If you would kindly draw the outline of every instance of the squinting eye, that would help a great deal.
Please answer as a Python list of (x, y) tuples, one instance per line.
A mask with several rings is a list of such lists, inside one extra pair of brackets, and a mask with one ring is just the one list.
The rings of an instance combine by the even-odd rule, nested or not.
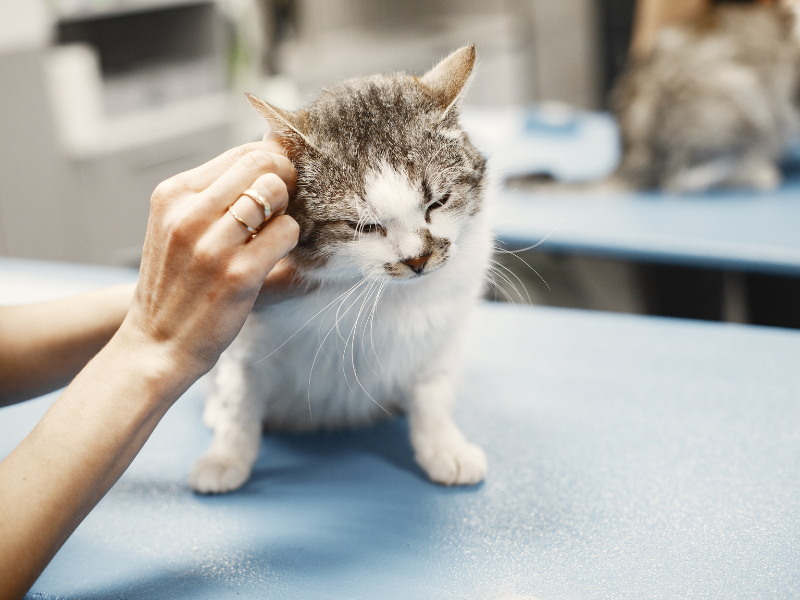
[(451, 192), (449, 191), (443, 195), (440, 200), (436, 201), (429, 205), (426, 211), (426, 220), (429, 220), (431, 211), (432, 211), (443, 206), (447, 203), (450, 198)]
[(348, 226), (355, 230), (366, 234), (371, 233), (378, 232), (385, 236), (386, 232), (383, 226), (377, 223), (372, 223), (360, 224), (357, 222), (347, 221)]

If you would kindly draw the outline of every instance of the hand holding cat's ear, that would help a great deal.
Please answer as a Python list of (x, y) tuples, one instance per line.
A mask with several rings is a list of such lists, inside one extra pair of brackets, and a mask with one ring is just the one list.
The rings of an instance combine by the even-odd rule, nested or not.
[(239, 161), (249, 154), (256, 151), (272, 154), (274, 172), (284, 181), (290, 194), (294, 194), (296, 183), (296, 172), (290, 161), (283, 156), (283, 148), (278, 142), (272, 140), (247, 144), (233, 148), (200, 166), (175, 176), (163, 182), (159, 187), (176, 187), (200, 192), (206, 189)]
[[(170, 367), (196, 377), (209, 369), (241, 329), (269, 272), (297, 243), (299, 228), (291, 217), (280, 214), (288, 202), (288, 189), (294, 185), (295, 170), (284, 156), (265, 151), (270, 145), (258, 143), (234, 149), (198, 168), (170, 179), (158, 186), (151, 199), (151, 210), (139, 279), (132, 306), (119, 333), (147, 354), (155, 353), (168, 361)], [(268, 194), (275, 213), (254, 239), (227, 211), (245, 189), (253, 187), (259, 181), (269, 182), (263, 193)]]

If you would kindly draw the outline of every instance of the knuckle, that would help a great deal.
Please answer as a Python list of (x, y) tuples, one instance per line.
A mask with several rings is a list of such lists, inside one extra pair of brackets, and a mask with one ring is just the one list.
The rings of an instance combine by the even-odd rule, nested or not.
[(224, 270), (224, 278), (225, 284), (229, 289), (239, 291), (253, 287), (258, 281), (258, 275), (254, 270), (250, 262), (239, 257), (231, 257), (226, 263)]
[(241, 160), (250, 153), (258, 149), (257, 143), (246, 143), (248, 144), (241, 145), (234, 148), (229, 151), (230, 155), (237, 160)]
[(205, 271), (216, 267), (218, 259), (218, 254), (211, 249), (208, 245), (202, 244), (197, 244), (194, 248), (192, 254), (192, 259), (196, 266)]
[(285, 183), (276, 173), (269, 173), (261, 177), (260, 183), (267, 192), (267, 194), (276, 199), (284, 199), (284, 197), (288, 197), (288, 191)]
[(195, 242), (199, 235), (199, 224), (191, 216), (184, 211), (173, 209), (166, 213), (162, 220), (164, 230), (166, 234), (167, 241), (171, 246), (183, 248), (191, 247)]
[(241, 160), (242, 164), (248, 169), (254, 170), (258, 172), (267, 172), (275, 170), (275, 161), (273, 157), (270, 153), (258, 150), (248, 152)]
[(240, 288), (249, 285), (251, 277), (249, 272), (241, 265), (233, 264), (227, 269), (226, 278), (229, 284), (235, 288)]
[(158, 205), (164, 202), (175, 198), (183, 189), (183, 187), (177, 179), (174, 177), (163, 181), (157, 185), (151, 197), (151, 205)]
[(185, 224), (181, 222), (177, 219), (173, 217), (166, 220), (165, 223), (168, 241), (170, 246), (184, 247), (190, 244), (191, 240), (191, 236)]

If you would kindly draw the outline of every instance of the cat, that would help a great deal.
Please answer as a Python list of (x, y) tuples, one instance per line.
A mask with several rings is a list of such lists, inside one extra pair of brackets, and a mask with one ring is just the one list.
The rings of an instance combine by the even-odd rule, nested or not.
[(621, 164), (610, 180), (625, 188), (642, 189), (655, 187), (678, 193), (700, 191), (715, 187), (737, 186), (768, 190), (780, 185), (781, 176), (777, 163), (791, 140), (798, 132), (798, 62), (800, 58), (800, 26), (796, 17), (800, 1), (786, 0), (778, 5), (720, 5), (685, 26), (664, 28), (657, 37), (654, 49), (644, 58), (633, 62), (620, 78), (610, 95), (612, 108), (618, 119), (623, 149)]
[(482, 481), (488, 469), (483, 449), (468, 442), (451, 417), (457, 381), (458, 356), (469, 314), (480, 299), (493, 244), (483, 197), (487, 163), (458, 124), (458, 105), (475, 63), (475, 46), (465, 46), (447, 57), (420, 78), (403, 73), (350, 80), (326, 91), (302, 110), (289, 113), (250, 96), (251, 103), (267, 121), (297, 170), (297, 191), (287, 211), (300, 225), (300, 241), (288, 258), (312, 290), (306, 295), (252, 312), (240, 333), (212, 371), (213, 387), (202, 418), (215, 433), (209, 450), (195, 463), (190, 475), (191, 487), (199, 493), (225, 493), (245, 484), (259, 453), (262, 431), (306, 431), (366, 426), (406, 412), (415, 459), (431, 480), (444, 485), (468, 485)]

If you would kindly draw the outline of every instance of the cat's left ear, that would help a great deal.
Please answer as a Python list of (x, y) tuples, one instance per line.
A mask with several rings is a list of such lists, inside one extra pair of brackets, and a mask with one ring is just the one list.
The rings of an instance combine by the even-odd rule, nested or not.
[(469, 79), (474, 67), (476, 56), (475, 45), (470, 45), (458, 49), (440, 62), (419, 79), (419, 83), (431, 93), (444, 112), (441, 118), (445, 117), (456, 103), (461, 93)]
[(271, 128), (275, 138), (279, 138), (291, 156), (293, 149), (300, 145), (313, 146), (302, 130), (304, 118), (302, 111), (294, 112), (287, 111), (273, 106), (251, 94), (246, 93), (247, 98), (256, 110), (267, 122)]

